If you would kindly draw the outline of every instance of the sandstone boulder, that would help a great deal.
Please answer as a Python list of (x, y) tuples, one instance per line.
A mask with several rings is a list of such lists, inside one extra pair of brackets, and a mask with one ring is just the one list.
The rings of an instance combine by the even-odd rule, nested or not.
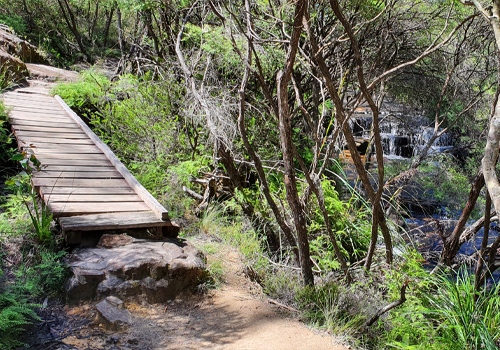
[(74, 303), (85, 300), (101, 299), (107, 296), (114, 295), (126, 299), (135, 299), (144, 300), (151, 303), (163, 302), (173, 298), (178, 294), (199, 284), (204, 274), (205, 265), (203, 254), (193, 246), (185, 241), (152, 241), (136, 239), (122, 235), (116, 238), (117, 246), (110, 244), (113, 240), (109, 238), (105, 238), (98, 248), (89, 248), (76, 250), (67, 260), (73, 274), (66, 286), (68, 300)]
[(4, 77), (6, 81), (12, 81), (18, 83), (23, 83), (29, 75), (28, 70), (24, 62), (17, 58), (11, 55), (4, 51), (0, 47), (0, 74)]
[(0, 24), (0, 48), (8, 54), (14, 56), (18, 58), (22, 61), (26, 63), (41, 63), (46, 64), (47, 62), (45, 58), (40, 54), (35, 46), (24, 40), (15, 35), (7, 26)]

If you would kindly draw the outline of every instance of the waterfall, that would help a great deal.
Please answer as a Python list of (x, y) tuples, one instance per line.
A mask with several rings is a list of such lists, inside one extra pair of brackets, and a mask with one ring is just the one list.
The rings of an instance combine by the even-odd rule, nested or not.
[[(409, 117), (399, 113), (392, 113), (390, 116), (383, 112), (381, 114), (380, 133), (385, 157), (400, 158), (410, 158), (419, 153), (431, 138), (435, 128), (426, 126), (428, 119), (421, 115)], [(364, 115), (357, 114), (356, 117), (350, 120), (351, 127), (355, 136), (368, 139), (370, 135), (370, 130), (372, 119), (371, 115), (362, 114)], [(448, 133), (445, 133), (437, 138), (431, 148), (429, 153), (439, 153), (447, 150), (452, 149), (455, 141), (452, 135)], [(409, 120), (406, 123), (405, 119)]]

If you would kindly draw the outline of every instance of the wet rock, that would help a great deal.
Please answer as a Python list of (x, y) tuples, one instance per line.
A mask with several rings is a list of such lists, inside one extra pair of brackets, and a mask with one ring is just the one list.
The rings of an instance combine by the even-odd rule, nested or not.
[[(112, 297), (110, 302), (110, 296), (96, 305), (97, 310), (101, 319), (107, 327), (114, 330), (128, 326), (131, 322), (131, 315), (129, 311), (123, 308), (117, 307), (115, 303), (118, 298)], [(115, 343), (119, 340), (117, 339), (114, 343)]]
[(150, 303), (163, 302), (172, 299), (180, 293), (197, 285), (203, 275), (205, 266), (203, 254), (188, 242), (165, 241), (161, 242), (135, 239), (122, 234), (116, 241), (106, 239), (106, 243), (100, 245), (112, 248), (89, 248), (77, 250), (67, 260), (73, 274), (66, 287), (68, 301), (75, 303), (86, 300), (91, 300), (117, 294), (121, 298), (144, 300)]

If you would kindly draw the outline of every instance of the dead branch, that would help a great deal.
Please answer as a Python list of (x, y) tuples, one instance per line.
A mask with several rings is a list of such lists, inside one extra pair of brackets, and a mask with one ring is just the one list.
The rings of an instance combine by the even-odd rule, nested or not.
[(294, 312), (298, 312), (300, 311), (294, 308), (281, 303), (273, 299), (268, 299), (268, 303), (276, 305), (280, 307), (288, 310)]
[(411, 282), (408, 280), (403, 283), (403, 284), (401, 288), (400, 295), (400, 299), (396, 301), (391, 303), (384, 307), (378, 310), (374, 316), (366, 323), (365, 322), (365, 326), (370, 326), (374, 323), (384, 314), (394, 308), (402, 304), (406, 301), (406, 294), (405, 296), (407, 286)]
[(189, 189), (185, 186), (182, 187), (183, 191), (187, 193), (190, 196), (195, 199), (199, 201), (202, 201), (204, 197), (195, 192)]

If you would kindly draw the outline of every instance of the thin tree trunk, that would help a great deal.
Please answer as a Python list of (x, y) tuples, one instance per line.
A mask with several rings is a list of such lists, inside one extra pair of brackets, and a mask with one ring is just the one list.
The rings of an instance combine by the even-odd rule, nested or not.
[(96, 26), (99, 13), (99, 1), (96, 1), (94, 17), (92, 23), (92, 25), (89, 30), (89, 39), (91, 44), (93, 44), (93, 40), (95, 28)]
[(475, 301), (477, 301), (478, 293), (481, 287), (481, 276), (484, 264), (484, 260), (486, 257), (486, 251), (488, 243), (490, 224), (491, 199), (487, 192), (486, 195), (486, 204), (485, 213), (484, 230), (483, 237), (476, 267), (475, 276), (475, 290), (476, 292), (474, 296)]
[(475, 178), (470, 191), (468, 200), (457, 223), (451, 236), (445, 239), (444, 245), (440, 262), (449, 265), (460, 249), (460, 244), (459, 244), (461, 235), (470, 216), (475, 206), (476, 202), (485, 183), (482, 169), (479, 169), (479, 171)]
[(85, 55), (90, 64), (92, 62), (91, 56), (88, 53), (83, 43), (81, 35), (78, 29), (75, 17), (73, 12), (68, 4), (67, 0), (58, 0), (58, 3), (61, 9), (64, 18), (68, 26), (74, 35), (81, 53)]
[(120, 61), (117, 68), (115, 72), (115, 75), (119, 75), (125, 71), (125, 57), (124, 46), (122, 28), (122, 17), (120, 8), (117, 3), (118, 2), (115, 2), (117, 17), (117, 22), (118, 40), (121, 56)]
[(336, 107), (336, 117), (341, 126), (349, 148), (353, 162), (355, 166), (361, 181), (368, 195), (373, 207), (380, 206), (377, 210), (373, 209), (373, 213), (377, 215), (380, 227), (383, 234), (386, 245), (386, 259), (387, 263), (392, 263), (393, 257), (392, 246), (392, 242), (384, 214), (380, 205), (380, 201), (376, 201), (377, 195), (370, 182), (369, 176), (365, 169), (359, 153), (357, 149), (356, 143), (351, 130), (346, 120), (345, 112), (344, 108), (323, 57), (315, 38), (309, 25), (309, 16), (307, 12), (304, 18), (304, 23), (312, 49), (315, 54), (312, 58), (315, 63), (318, 67), (326, 83), (327, 89)]
[(112, 20), (114, 13), (116, 7), (113, 5), (107, 18), (105, 26), (104, 39), (103, 47), (104, 46), (106, 48), (109, 37), (109, 32), (112, 21)]
[(291, 209), (297, 233), (302, 273), (305, 285), (314, 285), (314, 278), (311, 263), (307, 228), (304, 210), (301, 203), (298, 193), (295, 173), (293, 136), (288, 101), (288, 84), (290, 81), (299, 41), (302, 30), (302, 19), (307, 6), (307, 1), (303, 0), (296, 1), (293, 29), (290, 41), (290, 46), (284, 69), (277, 74), (277, 92), (279, 116), (279, 126), (281, 149), (283, 156), (285, 176), (284, 178), (287, 200)]

